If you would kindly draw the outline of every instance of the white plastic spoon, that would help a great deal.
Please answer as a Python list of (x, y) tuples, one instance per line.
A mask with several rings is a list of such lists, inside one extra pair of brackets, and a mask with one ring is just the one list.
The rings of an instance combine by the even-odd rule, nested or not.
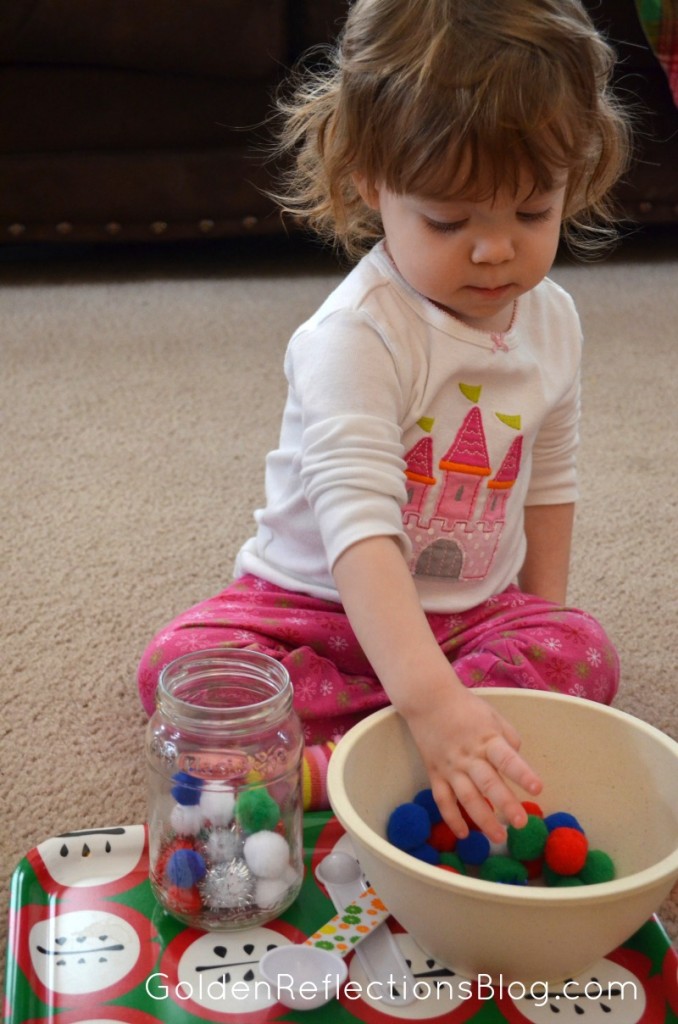
[(337, 997), (340, 989), (347, 976), (347, 969), (343, 957), (374, 931), (388, 916), (388, 911), (371, 887), (364, 891), (302, 944), (277, 947), (266, 952), (259, 962), (259, 969), (265, 981), (271, 986), (276, 999), (288, 1008), (308, 1010), (316, 1008)]
[[(392, 933), (387, 927), (377, 929), (363, 941), (356, 952), (368, 981), (378, 983), (379, 1002), (397, 1006), (406, 1006), (415, 1000), (416, 981)], [(324, 857), (315, 870), (316, 877), (324, 886), (338, 911), (357, 898), (366, 887), (358, 860), (346, 852), (337, 850)]]
[(269, 986), (273, 997), (289, 1009), (310, 1010), (326, 1004), (332, 999), (337, 998), (348, 973), (345, 961), (334, 953), (314, 947), (293, 944), (274, 948), (265, 953), (259, 963), (260, 973)]

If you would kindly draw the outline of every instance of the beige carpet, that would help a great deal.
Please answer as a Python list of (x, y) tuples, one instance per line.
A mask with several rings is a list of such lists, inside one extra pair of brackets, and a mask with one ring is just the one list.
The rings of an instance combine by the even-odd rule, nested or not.
[[(135, 691), (135, 664), (148, 639), (167, 619), (221, 587), (229, 579), (234, 552), (251, 531), (251, 511), (260, 499), (263, 458), (276, 438), (283, 393), (281, 362), (289, 332), (317, 305), (340, 275), (330, 257), (286, 245), (258, 244), (240, 252), (227, 248), (150, 253), (87, 254), (67, 260), (41, 256), (2, 266), (0, 338), (2, 635), (1, 936), (3, 948), (10, 873), (24, 853), (46, 837), (64, 831), (141, 822), (145, 811), (143, 748), (144, 722)], [(630, 240), (611, 261), (581, 268), (560, 261), (552, 274), (576, 296), (585, 325), (587, 345), (581, 476), (584, 490), (577, 525), (570, 597), (602, 618), (622, 651), (624, 684), (617, 705), (678, 738), (675, 665), (678, 526), (676, 439), (678, 435), (678, 245), (675, 234)], [(668, 901), (661, 910), (667, 929), (678, 937), (678, 904)]]

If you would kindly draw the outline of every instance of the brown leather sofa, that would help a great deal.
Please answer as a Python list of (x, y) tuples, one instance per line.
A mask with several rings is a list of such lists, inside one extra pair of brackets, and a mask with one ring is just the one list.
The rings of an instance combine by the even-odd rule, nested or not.
[[(267, 122), (274, 88), (293, 62), (311, 47), (331, 40), (340, 26), (349, 0), (11, 0), (0, 7), (0, 245), (22, 245), (34, 241), (87, 242), (127, 242), (234, 237), (281, 232), (281, 218), (262, 190), (271, 184), (274, 170), (266, 156)], [(645, 40), (632, 0), (590, 0), (594, 17), (617, 44), (622, 61), (618, 74), (622, 88), (640, 105), (639, 159), (618, 193), (628, 216), (640, 222), (678, 223), (678, 116), (664, 74)]]

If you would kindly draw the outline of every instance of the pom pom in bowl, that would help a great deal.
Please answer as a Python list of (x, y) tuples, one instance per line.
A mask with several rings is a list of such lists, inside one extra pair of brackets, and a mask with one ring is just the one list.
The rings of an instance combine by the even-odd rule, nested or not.
[[(658, 909), (678, 875), (678, 743), (633, 716), (583, 699), (536, 691), (490, 689), (477, 691), (516, 727), (522, 738), (521, 753), (541, 776), (552, 807), (577, 807), (592, 847), (607, 850), (616, 867), (615, 880), (560, 888), (505, 885), (443, 870), (415, 858), (387, 842), (386, 827), (390, 811), (428, 783), (425, 770), (403, 719), (391, 707), (377, 712), (350, 730), (337, 746), (329, 765), (328, 790), (333, 810), (351, 838), (364, 871), (396, 919), (426, 953), (466, 978), (484, 974), (505, 980), (556, 982), (581, 973), (627, 940)], [(384, 771), (384, 751), (388, 757), (388, 771)], [(365, 781), (379, 778), (378, 787)]]

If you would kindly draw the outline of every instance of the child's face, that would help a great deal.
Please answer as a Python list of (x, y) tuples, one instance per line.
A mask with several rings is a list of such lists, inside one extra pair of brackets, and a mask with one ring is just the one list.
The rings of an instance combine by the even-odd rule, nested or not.
[(414, 194), (396, 194), (381, 185), (371, 190), (361, 186), (361, 193), (368, 204), (380, 212), (388, 251), (402, 276), (417, 291), (467, 324), (486, 331), (505, 331), (510, 326), (515, 299), (537, 285), (548, 272), (556, 255), (565, 194), (565, 184), (547, 193), (532, 192), (529, 181), (514, 194), (508, 190), (483, 200), (456, 197), (451, 199), (429, 198)]

